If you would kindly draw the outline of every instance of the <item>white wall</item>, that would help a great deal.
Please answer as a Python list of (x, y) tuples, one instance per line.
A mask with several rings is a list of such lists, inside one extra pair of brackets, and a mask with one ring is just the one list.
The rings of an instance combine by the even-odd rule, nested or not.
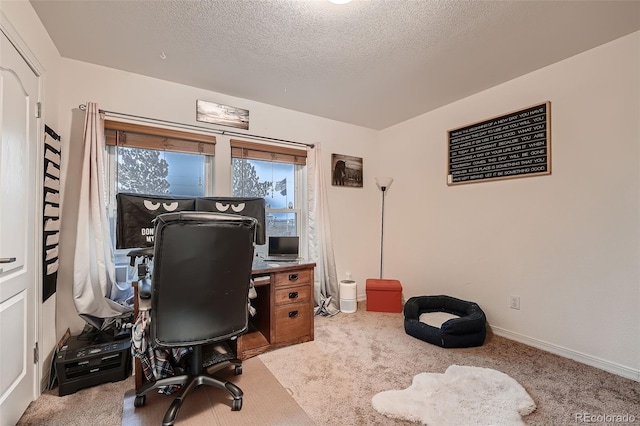
[[(0, 10), (16, 33), (24, 45), (31, 53), (31, 57), (37, 61), (41, 75), (41, 100), (43, 107), (43, 122), (55, 130), (58, 128), (57, 104), (58, 100), (58, 72), (60, 56), (54, 45), (29, 2), (25, 0), (19, 1), (0, 1)], [(41, 304), (41, 316), (38, 321), (40, 339), (39, 344), (41, 351), (41, 376), (45, 381), (48, 376), (52, 352), (57, 341), (55, 329), (56, 293)], [(40, 290), (37, 294), (38, 302), (42, 299)], [(34, 286), (41, 286), (40, 279)], [(41, 258), (40, 254), (36, 254), (36, 258)], [(42, 197), (41, 193), (35, 195)]]
[[(445, 294), (479, 302), (495, 332), (640, 380), (640, 252), (639, 157), (640, 135), (640, 33), (636, 33), (381, 131), (381, 159), (395, 180), (387, 195), (385, 230), (385, 274), (402, 280), (405, 296)], [(549, 100), (551, 104), (552, 175), (447, 187), (447, 130)], [(509, 309), (509, 295), (521, 296), (521, 310)]]
[[(195, 106), (197, 98), (248, 109), (250, 113), (250, 133), (259, 135), (309, 143), (321, 142), (327, 183), (329, 181), (331, 152), (363, 157), (365, 182), (362, 189), (329, 187), (329, 196), (331, 223), (334, 239), (338, 277), (343, 278), (348, 270), (360, 284), (359, 293), (364, 296), (364, 279), (377, 274), (376, 217), (370, 211), (376, 211), (379, 193), (373, 181), (378, 161), (377, 131), (321, 118), (247, 100), (86, 63), (63, 59), (59, 108), (61, 127), (64, 144), (64, 187), (60, 255), (61, 260), (60, 281), (58, 291), (58, 335), (68, 324), (72, 324), (72, 332), (79, 332), (84, 325), (75, 312), (71, 291), (75, 230), (78, 200), (79, 167), (82, 155), (82, 131), (84, 115), (77, 107), (89, 101), (98, 103), (101, 109), (189, 124), (206, 125), (195, 121)], [(230, 194), (231, 178), (229, 136), (217, 136), (215, 165), (216, 191), (218, 195)]]

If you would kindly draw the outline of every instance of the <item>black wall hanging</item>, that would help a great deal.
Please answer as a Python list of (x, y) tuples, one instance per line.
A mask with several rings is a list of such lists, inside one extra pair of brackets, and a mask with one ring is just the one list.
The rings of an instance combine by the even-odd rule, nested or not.
[(45, 124), (44, 153), (44, 175), (43, 214), (43, 290), (42, 294), (43, 302), (56, 292), (56, 288), (59, 264), (58, 254), (60, 221), (60, 176), (61, 142), (60, 136)]

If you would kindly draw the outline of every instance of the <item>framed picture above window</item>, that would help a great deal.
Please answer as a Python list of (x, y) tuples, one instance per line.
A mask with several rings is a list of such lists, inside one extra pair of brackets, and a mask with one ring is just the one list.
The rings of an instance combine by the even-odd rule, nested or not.
[(199, 121), (226, 126), (240, 128), (245, 130), (249, 130), (249, 110), (205, 101), (201, 100), (197, 100), (196, 107), (196, 120)]
[(331, 163), (332, 171), (332, 186), (356, 187), (361, 188), (363, 185), (363, 158), (337, 154), (332, 154), (332, 159)]

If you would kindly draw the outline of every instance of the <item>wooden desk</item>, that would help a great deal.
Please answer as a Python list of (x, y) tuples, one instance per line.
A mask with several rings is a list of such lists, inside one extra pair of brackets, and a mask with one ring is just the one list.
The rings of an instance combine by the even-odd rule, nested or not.
[[(235, 348), (238, 359), (244, 360), (273, 349), (314, 340), (314, 273), (315, 263), (297, 262), (266, 262), (256, 258), (253, 265), (252, 274), (257, 295), (251, 302), (256, 311), (256, 315), (249, 318), (249, 331), (235, 339)], [(139, 389), (143, 383), (143, 376), (140, 359), (134, 358), (135, 388)], [(134, 315), (137, 319), (138, 308), (137, 282), (134, 282)]]
[(249, 318), (250, 327), (247, 333), (238, 337), (236, 350), (238, 358), (242, 360), (255, 356), (272, 349), (314, 340), (314, 271), (315, 263), (295, 262), (265, 262), (258, 259), (254, 262), (252, 274), (257, 294), (256, 298), (251, 300), (251, 304), (256, 310), (256, 315)]

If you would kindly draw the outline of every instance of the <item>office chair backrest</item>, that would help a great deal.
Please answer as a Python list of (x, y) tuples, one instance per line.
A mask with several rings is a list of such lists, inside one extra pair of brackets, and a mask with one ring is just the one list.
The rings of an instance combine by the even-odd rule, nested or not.
[(152, 309), (151, 338), (157, 345), (173, 347), (193, 345), (229, 339), (246, 331), (248, 324), (248, 294), (251, 275), (256, 227), (256, 220), (248, 217), (206, 212), (178, 212), (157, 216), (155, 230), (154, 264), (151, 283), (152, 287), (151, 304)]

